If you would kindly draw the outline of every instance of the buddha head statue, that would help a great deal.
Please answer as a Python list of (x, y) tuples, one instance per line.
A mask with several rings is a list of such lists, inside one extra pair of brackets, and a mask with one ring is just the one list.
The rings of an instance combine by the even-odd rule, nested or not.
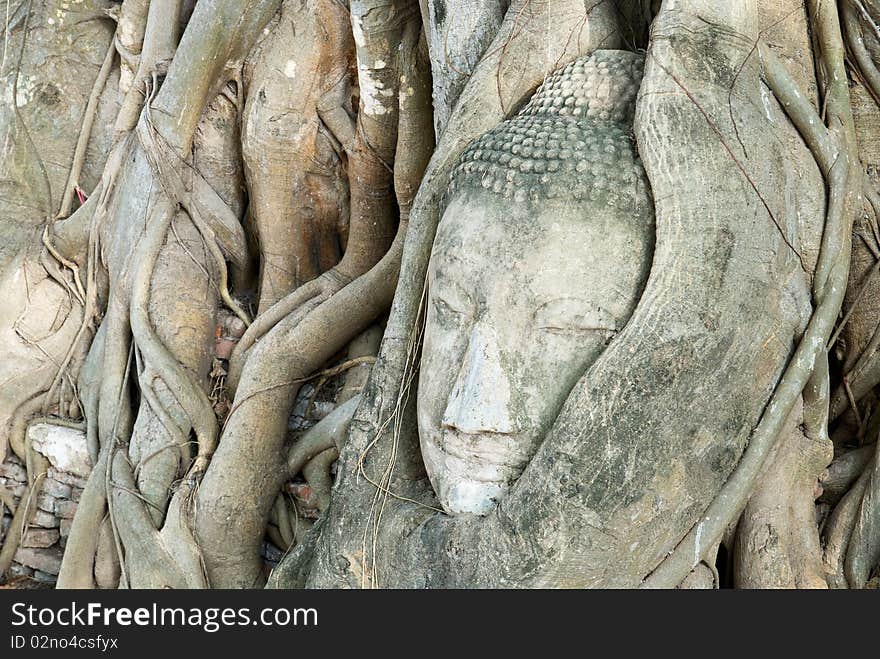
[(426, 322), (418, 388), (417, 412), (420, 443), (427, 472), (443, 508), (450, 514), (487, 514), (527, 467), (571, 390), (627, 322), (638, 301), (649, 271), (654, 241), (653, 203), (632, 135), (632, 119), (643, 66), (643, 57), (626, 51), (598, 51), (551, 74), (520, 112), (470, 144), (453, 170), (429, 266)]

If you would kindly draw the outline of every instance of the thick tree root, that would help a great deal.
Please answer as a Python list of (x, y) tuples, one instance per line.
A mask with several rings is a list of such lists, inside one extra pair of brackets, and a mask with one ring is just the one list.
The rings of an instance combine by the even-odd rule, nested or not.
[(821, 501), (834, 505), (845, 495), (858, 479), (871, 461), (876, 450), (876, 445), (872, 444), (847, 451), (833, 460), (821, 481), (823, 492)]
[(832, 588), (848, 588), (848, 583), (845, 574), (845, 564), (848, 546), (858, 519), (861, 501), (865, 493), (870, 475), (870, 471), (866, 469), (860, 477), (836, 506), (825, 526), (823, 536), (825, 547), (823, 559), (828, 582)]
[(830, 460), (832, 448), (830, 440), (811, 440), (799, 429), (800, 406), (796, 406), (788, 420), (773, 454), (766, 462), (760, 479), (737, 525), (734, 557), (734, 586), (741, 588), (827, 588), (815, 512), (814, 500), (819, 493), (819, 478)]
[(250, 208), (261, 249), (258, 315), (263, 313), (283, 297), (337, 264), (340, 257), (341, 229), (348, 226), (348, 181), (346, 175), (346, 151), (351, 148), (355, 125), (350, 116), (354, 45), (347, 8), (332, 0), (322, 0), (307, 4), (285, 3), (269, 34), (257, 45), (245, 68), (247, 98), (243, 116), (243, 147), (250, 200)]
[(339, 450), (343, 444), (354, 412), (362, 399), (357, 395), (341, 404), (309, 430), (295, 442), (288, 453), (286, 467), (288, 478), (292, 477), (300, 473), (307, 464), (320, 453), (333, 449)]
[(853, 529), (847, 544), (844, 571), (848, 585), (852, 588), (864, 588), (868, 581), (880, 566), (880, 458), (875, 448), (874, 456), (863, 474), (864, 479), (864, 492), (860, 498), (857, 515), (854, 520)]
[[(763, 464), (781, 433), (785, 421), (811, 377), (820, 356), (824, 352), (843, 302), (850, 261), (850, 232), (862, 181), (852, 135), (852, 116), (848, 104), (848, 91), (838, 85), (828, 90), (831, 129), (826, 131), (820, 119), (781, 64), (769, 50), (761, 48), (768, 82), (782, 105), (810, 148), (828, 182), (829, 200), (822, 246), (813, 281), (813, 293), (817, 306), (791, 360), (774, 392), (766, 411), (751, 437), (750, 443), (733, 474), (713, 501), (699, 522), (644, 582), (643, 587), (674, 588), (703, 557), (704, 548), (718, 542), (729, 525), (736, 519), (754, 488)], [(844, 80), (841, 38), (835, 10), (826, 8), (818, 17), (825, 61), (835, 81), (841, 75)]]

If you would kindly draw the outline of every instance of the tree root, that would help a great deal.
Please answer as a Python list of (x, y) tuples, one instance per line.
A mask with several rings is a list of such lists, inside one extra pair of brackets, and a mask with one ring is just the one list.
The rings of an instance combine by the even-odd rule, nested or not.
[[(245, 364), (236, 397), (236, 403), (226, 422), (223, 437), (203, 480), (197, 515), (197, 539), (204, 549), (207, 569), (212, 583), (220, 587), (250, 587), (262, 580), (258, 558), (259, 542), (266, 524), (268, 513), (280, 485), (279, 453), (284, 439), (288, 412), (298, 389), (297, 380), (305, 377), (332, 356), (338, 349), (366, 328), (390, 303), (397, 275), (406, 225), (404, 221), (392, 248), (377, 265), (302, 318), (286, 319), (270, 331), (256, 347)], [(255, 445), (252, 439), (255, 432), (261, 437)], [(230, 519), (237, 519), (234, 527), (226, 523)]]
[(148, 96), (149, 82), (156, 72), (160, 63), (169, 61), (174, 54), (179, 37), (179, 16), (183, 0), (151, 0), (146, 17), (144, 36), (139, 55), (137, 69), (131, 86), (124, 99), (117, 116), (115, 129), (118, 134), (126, 134), (134, 128), (138, 121), (141, 109)]
[(817, 441), (809, 438), (800, 430), (798, 404), (793, 411), (771, 456), (765, 464), (760, 480), (739, 520), (736, 531), (736, 545), (733, 553), (734, 567), (734, 586), (740, 588), (827, 588), (822, 561), (822, 553), (816, 521), (814, 501), (818, 493), (819, 478), (831, 458), (831, 442), (826, 438)]
[(155, 264), (174, 216), (174, 209), (168, 204), (164, 208), (158, 207), (157, 218), (151, 222), (141, 247), (143, 251), (132, 290), (131, 315), (131, 327), (132, 333), (145, 362), (152, 364), (162, 375), (163, 381), (182, 408), (197, 437), (198, 443), (198, 452), (193, 468), (196, 473), (203, 472), (216, 445), (219, 428), (212, 406), (204, 389), (197, 384), (165, 346), (152, 326), (147, 314), (150, 286)]
[(313, 493), (315, 504), (319, 511), (325, 512), (330, 504), (330, 498), (333, 481), (330, 469), (339, 456), (339, 449), (333, 446), (310, 459), (303, 469), (303, 475)]
[(821, 500), (835, 506), (840, 500), (851, 488), (864, 471), (874, 455), (877, 446), (872, 444), (847, 451), (833, 460), (821, 481), (823, 492)]
[(117, 30), (114, 40), (116, 48), (120, 56), (120, 91), (125, 94), (130, 90), (137, 70), (139, 57), (143, 47), (149, 4), (149, 0), (124, 0), (117, 18)]
[(236, 345), (230, 358), (227, 379), (227, 386), (230, 396), (235, 395), (248, 352), (254, 344), (282, 320), (294, 314), (303, 315), (315, 308), (330, 296), (343, 288), (349, 281), (338, 273), (334, 268), (298, 288), (257, 316)]
[[(382, 328), (375, 324), (349, 344), (347, 357), (349, 361), (360, 359), (366, 357), (372, 357), (374, 361), (378, 354), (382, 337)], [(337, 404), (340, 405), (361, 393), (367, 382), (369, 376), (372, 371), (372, 365), (365, 361), (358, 365), (346, 371), (343, 385), (337, 397)]]
[(276, 526), (281, 542), (278, 546), (286, 550), (293, 546), (295, 542), (294, 534), (286, 501), (286, 496), (282, 491), (276, 498), (273, 508), (274, 518), (270, 517), (270, 521), (274, 521)]
[(291, 447), (287, 457), (286, 469), (288, 478), (295, 476), (314, 458), (321, 453), (331, 449), (340, 449), (348, 432), (348, 428), (354, 413), (361, 400), (361, 396), (357, 395), (341, 404), (315, 425), (302, 435)]
[[(846, 556), (844, 564), (844, 572), (848, 585), (852, 588), (864, 588), (874, 571), (880, 564), (880, 509), (880, 460), (875, 443), (873, 457), (867, 465), (857, 484), (853, 489), (857, 492), (861, 490), (857, 512), (853, 520), (852, 531), (846, 546)], [(858, 483), (864, 483), (863, 487)]]
[[(98, 460), (84, 492), (66, 551), (58, 584), (93, 588), (97, 576), (104, 584), (114, 571), (100, 556), (104, 510), (108, 509), (113, 549), (120, 559), (120, 585), (134, 587), (206, 587), (202, 558), (190, 527), (199, 490), (199, 481), (216, 444), (219, 427), (205, 389), (218, 305), (211, 286), (247, 321), (225, 289), (225, 258), (240, 265), (248, 258), (244, 235), (236, 215), (193, 166), (190, 155), (196, 129), (206, 106), (224, 84), (228, 64), (246, 51), (279, 3), (275, 0), (250, 0), (246, 8), (226, 0), (201, 8), (185, 34), (158, 94), (156, 67), (175, 46), (177, 25), (166, 25), (160, 8), (178, 1), (151, 3), (145, 40), (156, 56), (141, 55), (138, 77), (147, 81), (148, 102), (135, 131), (137, 142), (129, 134), (120, 139), (106, 165), (90, 245), (90, 288), (102, 260), (109, 267), (110, 297), (94, 355), (89, 357), (91, 379), (100, 369), (102, 380), (87, 387), (90, 445), (99, 447)], [(176, 270), (185, 270), (192, 285), (206, 274), (205, 299), (193, 306), (187, 296), (173, 295)], [(137, 417), (133, 413), (128, 372), (133, 361), (143, 386)], [(167, 322), (179, 301), (188, 320), (180, 326)], [(186, 461), (190, 427), (199, 445), (192, 463)], [(168, 502), (170, 482), (179, 476), (177, 465), (185, 476)], [(128, 98), (142, 93), (135, 85)], [(196, 288), (191, 291), (194, 300), (202, 293)]]
[(11, 564), (23, 538), (26, 532), (30, 521), (37, 508), (37, 500), (48, 470), (48, 460), (34, 450), (28, 449), (26, 462), (28, 477), (28, 483), (23, 494), (19, 505), (14, 512), (12, 520), (6, 534), (5, 540), (0, 548), (0, 580), (4, 577)]
[(676, 586), (702, 558), (706, 547), (717, 543), (745, 505), (761, 473), (761, 469), (798, 397), (805, 388), (828, 341), (843, 301), (849, 268), (851, 224), (862, 181), (852, 137), (852, 119), (843, 69), (843, 59), (836, 9), (820, 7), (819, 21), (823, 56), (828, 74), (838, 83), (826, 90), (831, 127), (827, 132), (815, 112), (781, 64), (767, 48), (760, 48), (768, 83), (809, 147), (828, 182), (829, 200), (821, 251), (814, 276), (813, 293), (817, 305), (804, 333), (736, 469), (697, 524), (662, 563), (644, 580), (643, 588), (668, 588)]
[(855, 0), (844, 0), (840, 5), (841, 17), (844, 29), (844, 35), (846, 46), (853, 60), (862, 81), (876, 103), (880, 104), (880, 73), (865, 45), (859, 21), (859, 11)]
[(85, 162), (86, 152), (97, 112), (100, 98), (112, 69), (116, 51), (115, 37), (111, 42), (90, 94), (84, 113), (79, 136), (75, 148), (73, 160), (62, 197), (60, 208), (55, 219), (67, 218), (70, 214), (75, 191), (79, 184), (79, 179)]
[(246, 63), (244, 76), (248, 90), (243, 116), (242, 150), (245, 161), (251, 212), (261, 251), (258, 314), (262, 314), (280, 299), (339, 263), (343, 227), (349, 226), (348, 182), (345, 159), (354, 134), (354, 123), (350, 116), (354, 46), (348, 10), (333, 0), (320, 0), (309, 4), (284, 3), (277, 21)]
[[(880, 332), (876, 317), (878, 288), (874, 274), (878, 268), (874, 260), (880, 259), (876, 221), (880, 207), (873, 181), (866, 174), (863, 192), (873, 211), (873, 217), (866, 211), (864, 223), (865, 233), (870, 226), (871, 231), (863, 243), (854, 244), (850, 290), (847, 297), (848, 312), (841, 325), (846, 323), (867, 288), (871, 291), (855, 316), (854, 327), (844, 334), (847, 353), (843, 368), (851, 395), (846, 386), (840, 386), (834, 394), (831, 409), (832, 418), (838, 418), (851, 403), (850, 398), (856, 403), (880, 381), (880, 376), (876, 356)], [(853, 75), (867, 92), (875, 107), (861, 111), (860, 124), (871, 128), (876, 124), (877, 110), (880, 105), (880, 73), (866, 46), (862, 25), (876, 25), (863, 3), (858, 0), (845, 0), (839, 4), (849, 65)], [(858, 277), (864, 280), (853, 296)], [(871, 161), (877, 153), (862, 153)], [(875, 30), (873, 37), (878, 38)]]
[(107, 468), (107, 452), (105, 449), (94, 466), (81, 496), (67, 542), (65, 552), (56, 586), (61, 589), (91, 589), (95, 587), (96, 555), (101, 537), (104, 532), (102, 523), (105, 517), (106, 503), (106, 494), (104, 481)]
[(866, 469), (837, 505), (826, 523), (823, 534), (825, 547), (823, 560), (827, 579), (830, 586), (837, 589), (849, 587), (845, 573), (845, 562), (849, 543), (859, 515), (861, 500), (865, 493), (870, 475), (870, 471)]

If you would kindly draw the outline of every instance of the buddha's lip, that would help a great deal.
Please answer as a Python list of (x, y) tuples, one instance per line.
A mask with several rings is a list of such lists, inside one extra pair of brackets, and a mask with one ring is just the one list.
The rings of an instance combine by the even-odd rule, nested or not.
[[(512, 470), (521, 471), (532, 457), (528, 447), (531, 443), (521, 434), (480, 433), (476, 434), (466, 434), (451, 430), (446, 429), (430, 433), (434, 445), (439, 451), (456, 459), (471, 463), (487, 463), (493, 466)], [(507, 455), (512, 459), (505, 459), (498, 454)], [(492, 444), (496, 450), (491, 449)]]

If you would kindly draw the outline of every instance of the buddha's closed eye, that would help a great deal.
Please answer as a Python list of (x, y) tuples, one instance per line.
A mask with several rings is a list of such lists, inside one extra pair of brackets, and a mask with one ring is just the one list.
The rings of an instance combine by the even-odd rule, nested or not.
[(459, 321), (470, 316), (474, 308), (474, 304), (469, 295), (462, 290), (458, 285), (448, 284), (432, 290), (430, 296), (431, 304), (441, 319)]
[(577, 298), (559, 298), (544, 303), (536, 310), (534, 316), (536, 329), (553, 334), (574, 335), (592, 331), (612, 334), (618, 330), (618, 324), (616, 320), (611, 314), (589, 301)]

